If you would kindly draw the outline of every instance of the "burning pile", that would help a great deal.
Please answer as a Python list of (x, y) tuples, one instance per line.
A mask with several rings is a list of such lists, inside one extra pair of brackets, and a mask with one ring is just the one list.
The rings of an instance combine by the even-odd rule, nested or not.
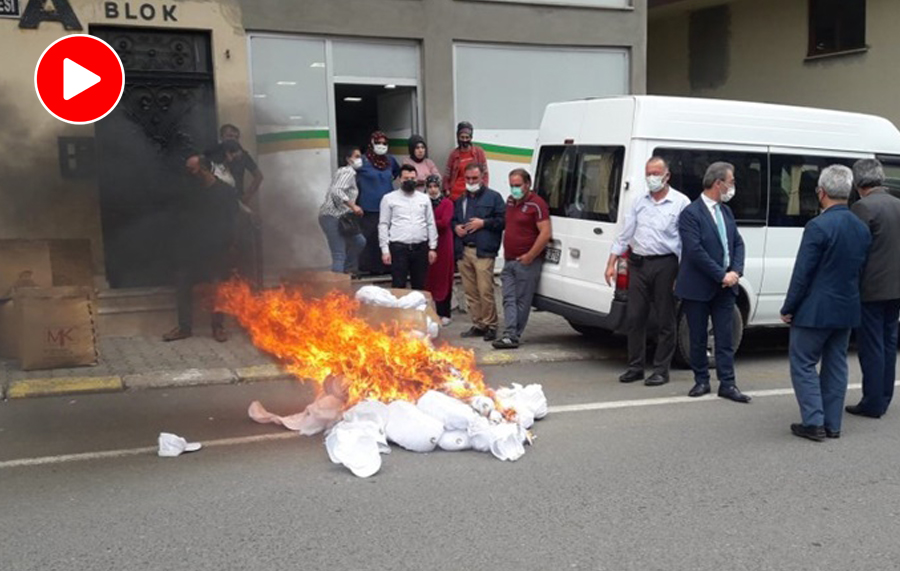
[(476, 367), (473, 351), (450, 346), (434, 347), (428, 339), (410, 335), (394, 326), (374, 328), (358, 315), (359, 302), (344, 294), (335, 291), (318, 300), (306, 299), (300, 289), (280, 288), (254, 293), (246, 283), (235, 279), (221, 285), (218, 292), (217, 309), (235, 316), (257, 347), (275, 356), (286, 370), (301, 380), (316, 383), (317, 399), (304, 412), (286, 417), (273, 416), (255, 401), (248, 412), (258, 422), (275, 422), (307, 435), (330, 429), (326, 441), (331, 460), (344, 464), (362, 478), (373, 473), (380, 467), (380, 454), (389, 451), (388, 440), (413, 451), (427, 452), (435, 448), (491, 450), (500, 459), (515, 460), (524, 453), (523, 443), (531, 438), (526, 429), (546, 413), (546, 402), (540, 384), (494, 391), (485, 385), (483, 375)]

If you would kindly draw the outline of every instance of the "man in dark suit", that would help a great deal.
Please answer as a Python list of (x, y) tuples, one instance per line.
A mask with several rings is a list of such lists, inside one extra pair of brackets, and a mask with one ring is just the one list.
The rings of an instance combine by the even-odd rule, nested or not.
[(870, 229), (872, 242), (861, 282), (862, 313), (860, 326), (857, 331), (858, 355), (863, 375), (862, 398), (858, 404), (847, 406), (847, 413), (876, 419), (886, 413), (893, 396), (896, 368), (898, 333), (898, 320), (900, 316), (900, 256), (896, 253), (900, 240), (900, 200), (887, 193), (883, 187), (884, 173), (880, 162), (874, 159), (862, 159), (853, 165), (854, 182), (861, 198), (850, 210)]
[(718, 396), (742, 403), (749, 403), (751, 399), (737, 388), (734, 375), (733, 314), (738, 292), (736, 287), (744, 267), (744, 245), (731, 210), (723, 204), (734, 196), (735, 189), (734, 166), (725, 162), (716, 162), (709, 166), (703, 178), (704, 191), (699, 198), (681, 212), (679, 223), (679, 232), (682, 243), (682, 257), (674, 293), (682, 300), (682, 308), (687, 318), (690, 336), (690, 361), (695, 383), (688, 396), (697, 397), (710, 393), (710, 380), (707, 350), (708, 333), (707, 325), (711, 315), (715, 340), (716, 369), (719, 382)]
[[(794, 435), (819, 442), (840, 436), (842, 410), (848, 382), (847, 351), (851, 330), (860, 323), (860, 302), (859, 281), (871, 240), (868, 229), (846, 206), (852, 188), (853, 174), (846, 166), (832, 165), (823, 170), (818, 180), (817, 197), (823, 212), (806, 225), (794, 267), (791, 282), (781, 313), (783, 321), (791, 325), (789, 354), (792, 385), (800, 408), (802, 423), (790, 425)], [(821, 371), (815, 369), (821, 360)]]

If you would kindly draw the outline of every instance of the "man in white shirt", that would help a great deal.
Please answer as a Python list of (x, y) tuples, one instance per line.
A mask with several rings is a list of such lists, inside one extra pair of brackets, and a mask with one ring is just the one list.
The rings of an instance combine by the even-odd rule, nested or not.
[(437, 257), (438, 234), (430, 198), (425, 193), (416, 191), (416, 169), (410, 165), (402, 165), (400, 177), (401, 188), (385, 195), (381, 201), (378, 231), (383, 264), (391, 266), (392, 288), (405, 288), (409, 279), (412, 289), (420, 290), (424, 289), (429, 265), (434, 263)]
[(626, 215), (624, 228), (613, 243), (606, 271), (607, 284), (613, 285), (617, 270), (617, 262), (630, 248), (628, 298), (626, 309), (626, 327), (628, 338), (628, 368), (619, 378), (620, 382), (627, 383), (644, 379), (646, 344), (646, 325), (651, 304), (655, 306), (658, 318), (658, 338), (653, 363), (653, 374), (644, 381), (646, 386), (659, 386), (668, 382), (670, 365), (674, 354), (676, 338), (676, 305), (673, 289), (678, 272), (681, 244), (678, 229), (679, 214), (691, 203), (688, 197), (668, 185), (670, 175), (667, 162), (659, 157), (652, 157), (646, 164), (645, 170), (648, 193), (637, 198)]

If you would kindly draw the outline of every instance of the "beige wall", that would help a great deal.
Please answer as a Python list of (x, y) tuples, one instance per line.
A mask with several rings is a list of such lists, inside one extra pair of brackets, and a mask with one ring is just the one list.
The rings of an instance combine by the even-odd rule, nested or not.
[(715, 89), (692, 90), (689, 83), (688, 16), (686, 11), (663, 10), (651, 12), (648, 24), (648, 93), (708, 97), (784, 103), (871, 113), (884, 116), (900, 126), (900, 107), (896, 103), (900, 85), (900, 75), (894, 72), (897, 55), (900, 51), (900, 36), (895, 25), (900, 17), (900, 3), (895, 0), (867, 0), (866, 42), (870, 48), (867, 53), (830, 57), (807, 61), (807, 0), (735, 0), (731, 5), (731, 27), (729, 72), (724, 85)]
[(424, 124), (432, 153), (441, 163), (455, 143), (453, 85), (453, 42), (460, 41), (510, 43), (564, 46), (609, 46), (630, 48), (631, 92), (645, 93), (645, 24), (647, 0), (633, 0), (631, 9), (602, 9), (537, 5), (530, 3), (502, 3), (479, 0), (307, 0), (292, 2), (281, 0), (238, 0), (243, 7), (244, 23), (246, 30), (373, 38), (402, 38), (420, 41), (422, 45)]
[[(0, 53), (6, 54), (0, 79), (0, 118), (0, 238), (87, 238), (91, 240), (96, 274), (103, 274), (103, 248), (97, 184), (95, 180), (79, 181), (63, 180), (59, 174), (57, 140), (59, 136), (94, 136), (94, 127), (69, 125), (51, 117), (36, 98), (34, 86), (34, 70), (39, 56), (50, 43), (68, 33), (87, 33), (90, 25), (140, 26), (181, 28), (212, 31), (213, 59), (219, 122), (232, 122), (251, 130), (251, 110), (248, 103), (246, 40), (242, 30), (240, 7), (232, 2), (213, 3), (184, 0), (177, 2), (178, 23), (158, 21), (146, 22), (107, 18), (101, 0), (70, 0), (84, 31), (67, 33), (59, 23), (43, 22), (36, 31), (18, 29), (18, 20), (0, 19)], [(146, 0), (133, 5), (149, 3), (159, 8), (174, 3)], [(230, 53), (229, 60), (223, 55), (227, 49)]]

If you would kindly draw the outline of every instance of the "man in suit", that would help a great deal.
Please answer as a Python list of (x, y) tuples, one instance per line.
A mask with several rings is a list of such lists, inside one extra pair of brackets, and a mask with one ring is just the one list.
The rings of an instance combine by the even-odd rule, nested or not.
[(900, 243), (900, 200), (887, 193), (883, 187), (884, 173), (880, 162), (874, 159), (862, 159), (853, 165), (854, 183), (861, 197), (850, 210), (868, 227), (873, 239), (861, 281), (862, 312), (860, 325), (857, 331), (858, 355), (863, 375), (862, 398), (858, 404), (847, 406), (847, 412), (859, 416), (878, 418), (886, 413), (892, 399), (895, 379), (898, 335), (898, 320), (900, 316), (900, 258), (897, 254), (897, 248)]
[(697, 397), (710, 393), (709, 361), (707, 356), (708, 322), (712, 316), (715, 345), (716, 370), (719, 382), (718, 396), (740, 403), (749, 403), (751, 399), (737, 388), (734, 375), (733, 313), (738, 293), (737, 286), (744, 264), (744, 245), (731, 211), (724, 203), (729, 201), (735, 194), (734, 166), (725, 162), (715, 162), (709, 166), (703, 178), (703, 192), (700, 197), (683, 210), (679, 219), (679, 232), (682, 244), (682, 257), (674, 293), (682, 300), (682, 308), (687, 318), (690, 337), (690, 361), (695, 383), (688, 396)]
[[(848, 382), (847, 351), (851, 330), (860, 324), (860, 275), (865, 262), (871, 239), (868, 229), (846, 206), (853, 185), (853, 173), (843, 165), (832, 165), (822, 170), (816, 191), (823, 213), (806, 224), (786, 298), (781, 311), (782, 320), (791, 325), (789, 354), (792, 385), (800, 408), (802, 423), (790, 425), (794, 435), (819, 442), (840, 436), (842, 410)], [(821, 369), (818, 374), (816, 368), (821, 360)]]

